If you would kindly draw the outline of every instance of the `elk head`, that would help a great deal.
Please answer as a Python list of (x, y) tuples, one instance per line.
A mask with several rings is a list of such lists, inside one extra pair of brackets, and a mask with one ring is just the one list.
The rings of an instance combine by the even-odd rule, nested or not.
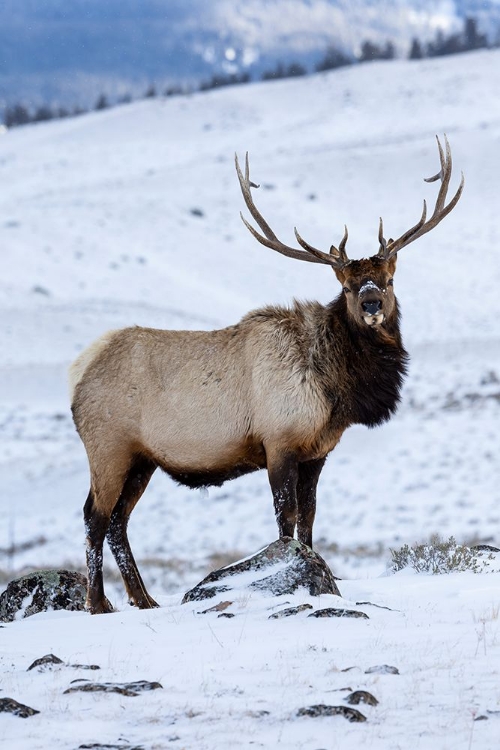
[(436, 135), (441, 167), (439, 173), (424, 180), (429, 183), (440, 180), (441, 184), (432, 215), (427, 220), (427, 207), (425, 199), (420, 220), (396, 240), (384, 238), (383, 222), (380, 218), (378, 238), (379, 249), (377, 254), (367, 259), (349, 260), (345, 249), (348, 237), (347, 226), (338, 248), (332, 245), (328, 253), (318, 250), (305, 241), (295, 228), (295, 236), (302, 249), (289, 247), (280, 241), (255, 206), (250, 189), (260, 187), (250, 181), (248, 155), (246, 155), (245, 176), (241, 171), (237, 156), (234, 160), (243, 196), (248, 209), (263, 233), (262, 235), (241, 215), (242, 220), (253, 235), (261, 244), (289, 257), (305, 261), (330, 265), (342, 286), (350, 316), (361, 325), (377, 328), (390, 318), (396, 307), (393, 284), (397, 255), (401, 249), (432, 229), (455, 207), (463, 191), (464, 177), (462, 172), (460, 184), (453, 198), (446, 205), (446, 198), (452, 170), (451, 150), (445, 135), (445, 150)]

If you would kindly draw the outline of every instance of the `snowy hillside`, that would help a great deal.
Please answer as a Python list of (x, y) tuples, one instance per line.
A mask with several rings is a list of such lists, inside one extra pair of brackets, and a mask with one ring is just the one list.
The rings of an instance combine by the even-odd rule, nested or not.
[[(2, 716), (0, 734), (18, 748), (76, 748), (81, 742), (116, 741), (121, 736), (146, 747), (233, 748), (235, 732), (263, 747), (357, 748), (369, 736), (372, 748), (494, 748), (499, 718), (473, 725), (477, 711), (498, 710), (498, 574), (381, 578), (391, 547), (426, 539), (435, 531), (462, 541), (500, 541), (500, 479), (498, 426), (500, 414), (500, 338), (497, 307), (500, 272), (498, 205), (500, 165), (500, 52), (482, 52), (434, 61), (379, 63), (299, 80), (261, 84), (163, 101), (151, 100), (69, 120), (15, 129), (0, 137), (0, 239), (3, 261), (0, 282), (0, 510), (0, 572), (5, 582), (24, 570), (44, 566), (83, 569), (84, 539), (81, 511), (88, 489), (86, 458), (71, 423), (65, 375), (68, 364), (92, 339), (107, 329), (134, 324), (193, 329), (225, 326), (259, 304), (290, 302), (293, 297), (330, 300), (341, 290), (330, 269), (287, 259), (257, 244), (238, 218), (243, 206), (232, 155), (250, 151), (252, 179), (262, 184), (254, 199), (282, 240), (292, 243), (294, 224), (309, 242), (324, 249), (339, 241), (347, 222), (351, 258), (377, 252), (378, 217), (383, 215), (387, 234), (399, 236), (419, 219), (423, 197), (432, 206), (438, 189), (422, 181), (439, 169), (434, 134), (448, 133), (454, 157), (453, 190), (463, 169), (467, 184), (458, 207), (436, 230), (401, 251), (395, 283), (411, 365), (400, 412), (389, 424), (375, 430), (351, 428), (329, 459), (320, 482), (315, 532), (317, 547), (343, 581), (341, 591), (348, 601), (378, 601), (404, 614), (370, 613), (370, 624), (291, 625), (270, 635), (259, 601), (238, 620), (211, 622), (200, 631), (178, 603), (182, 592), (216, 564), (251, 553), (277, 537), (266, 473), (247, 476), (207, 493), (185, 490), (158, 473), (131, 518), (130, 540), (147, 584), (165, 608), (153, 613), (122, 612), (101, 618), (79, 615), (38, 616), (2, 629), (9, 657), (2, 661), (4, 693), (51, 712), (49, 743), (42, 714), (25, 721)], [(106, 662), (108, 678), (158, 679), (168, 685), (167, 705), (142, 698), (114, 699), (115, 713), (84, 697), (68, 702), (60, 696), (68, 675), (21, 676), (31, 660), (50, 651), (67, 660)], [(391, 660), (407, 672), (399, 683), (370, 677), (385, 699), (368, 730), (332, 718), (295, 731), (290, 712), (307, 703), (328, 703), (323, 693), (364, 681), (364, 668)], [(118, 609), (127, 609), (114, 564), (108, 557), (107, 590)], [(147, 734), (166, 714), (177, 726)], [(355, 679), (338, 671), (354, 664), (362, 669)], [(97, 729), (91, 729), (95, 706), (101, 706)], [(252, 716), (259, 710), (271, 710), (271, 719)], [(451, 727), (448, 744), (435, 739)], [(144, 702), (129, 715), (129, 701)], [(213, 736), (205, 733), (209, 711)], [(267, 643), (257, 657), (254, 644)]]

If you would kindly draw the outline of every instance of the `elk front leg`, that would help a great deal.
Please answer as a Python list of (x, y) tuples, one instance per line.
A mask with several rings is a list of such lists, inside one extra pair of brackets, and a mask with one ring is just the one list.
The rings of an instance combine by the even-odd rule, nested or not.
[(279, 538), (286, 537), (293, 537), (297, 521), (297, 499), (298, 465), (296, 458), (292, 453), (271, 458), (268, 455), (268, 475), (274, 501), (274, 507), (279, 534)]
[(309, 461), (299, 464), (299, 470), (297, 490), (298, 520), (298, 537), (299, 541), (312, 548), (312, 532), (316, 508), (316, 492), (318, 480), (326, 459), (322, 458)]

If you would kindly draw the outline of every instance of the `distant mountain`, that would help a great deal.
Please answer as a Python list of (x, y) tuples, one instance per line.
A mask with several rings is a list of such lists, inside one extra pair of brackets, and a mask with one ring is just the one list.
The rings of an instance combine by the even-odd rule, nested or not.
[(430, 39), (439, 27), (446, 32), (459, 28), (468, 14), (477, 18), (481, 29), (494, 39), (500, 27), (500, 0), (209, 0), (48, 0), (2, 0), (0, 7), (0, 103), (24, 102), (33, 105), (43, 103), (91, 106), (102, 92), (113, 98), (129, 92), (137, 96), (153, 81), (161, 88), (173, 83), (197, 82), (216, 73), (250, 71), (255, 77), (279, 61), (296, 61), (311, 67), (333, 42), (349, 54), (356, 54), (364, 38), (380, 42), (391, 38), (400, 54), (405, 54), (412, 36)]

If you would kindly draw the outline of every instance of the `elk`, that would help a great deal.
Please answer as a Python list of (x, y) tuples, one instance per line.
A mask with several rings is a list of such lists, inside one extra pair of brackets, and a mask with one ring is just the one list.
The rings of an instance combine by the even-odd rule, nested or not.
[(318, 478), (326, 459), (350, 424), (361, 424), (373, 427), (389, 419), (396, 410), (407, 362), (399, 327), (400, 316), (393, 285), (398, 251), (434, 228), (456, 205), (463, 191), (464, 175), (453, 198), (446, 203), (452, 168), (451, 152), (446, 136), (444, 149), (437, 138), (441, 171), (426, 181), (441, 181), (433, 213), (428, 219), (425, 200), (420, 220), (397, 239), (385, 239), (382, 218), (378, 229), (379, 252), (368, 259), (350, 260), (346, 254), (347, 226), (338, 248), (332, 245), (328, 254), (311, 246), (294, 230), (299, 247), (289, 247), (280, 241), (254, 204), (251, 189), (259, 186), (250, 181), (248, 155), (244, 175), (235, 156), (235, 166), (244, 201), (260, 232), (241, 215), (246, 226), (261, 244), (290, 258), (331, 266), (343, 290), (326, 306), (316, 302), (296, 302), (290, 307), (268, 306), (249, 313), (237, 324), (215, 331), (184, 331), (131, 327), (106, 333), (78, 357), (70, 369), (73, 418), (88, 455), (91, 485), (84, 508), (88, 577), (87, 609), (93, 614), (113, 611), (104, 593), (102, 565), (103, 543), (106, 538), (121, 573), (130, 602), (142, 609), (158, 606), (146, 590), (129, 545), (127, 530), (129, 517), (158, 466), (186, 487), (221, 486), (225, 481), (259, 469), (267, 468), (280, 538), (297, 536), (300, 541), (311, 547)]

